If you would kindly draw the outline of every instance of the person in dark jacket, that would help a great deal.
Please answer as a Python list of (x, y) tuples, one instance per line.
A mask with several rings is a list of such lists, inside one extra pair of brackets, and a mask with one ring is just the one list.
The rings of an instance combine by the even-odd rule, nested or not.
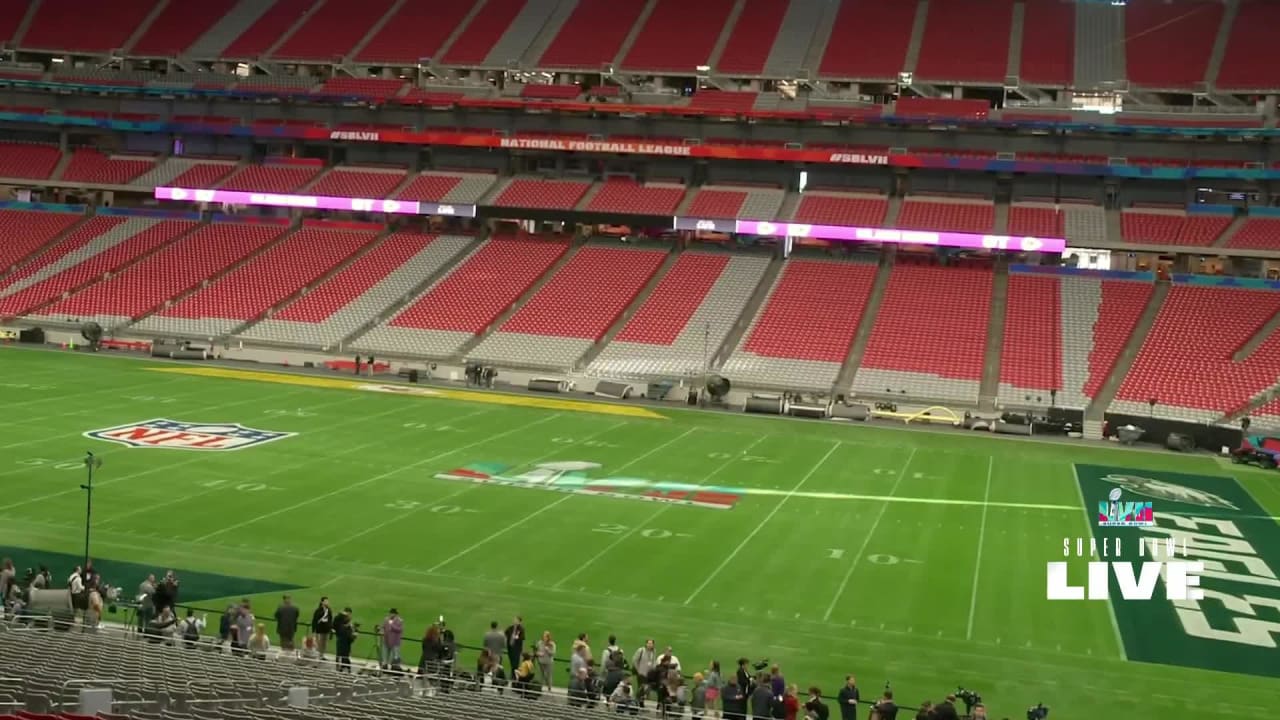
[(771, 717), (771, 708), (773, 697), (768, 676), (761, 674), (750, 696), (752, 717), (759, 720)]
[(821, 690), (815, 686), (809, 688), (809, 699), (804, 705), (807, 717), (811, 720), (828, 720), (829, 716), (829, 709), (826, 704), (822, 702)]
[(744, 720), (746, 713), (747, 697), (743, 690), (738, 677), (730, 677), (724, 689), (722, 696), (723, 715), (726, 720)]
[(738, 684), (745, 695), (750, 695), (754, 687), (754, 683), (748, 667), (750, 661), (748, 658), (742, 657), (738, 659), (738, 666), (736, 676)]
[(274, 613), (281, 650), (292, 652), (295, 648), (294, 644), (299, 620), (299, 609), (293, 604), (289, 595), (284, 595), (281, 604)]
[(336, 644), (336, 664), (339, 672), (352, 672), (350, 656), (353, 644), (356, 638), (356, 629), (352, 620), (352, 609), (347, 606), (334, 622), (333, 628)]
[(444, 658), (445, 650), (439, 627), (433, 624), (426, 631), (422, 640), (422, 653), (419, 665), (419, 674), (431, 676), (437, 675), (440, 671), (441, 662)]
[(841, 717), (842, 720), (856, 720), (857, 711), (857, 707), (860, 700), (860, 694), (856, 684), (856, 678), (852, 675), (846, 676), (846, 684), (841, 689), (838, 695), (838, 699)]
[(934, 706), (929, 716), (931, 720), (958, 720), (959, 716), (954, 704), (956, 697), (953, 695), (949, 695), (942, 701)]
[(873, 717), (877, 720), (896, 720), (899, 709), (893, 699), (893, 691), (886, 689), (882, 698), (875, 705), (873, 709)]
[(525, 634), (522, 617), (516, 615), (512, 624), (505, 629), (504, 634), (506, 642), (508, 660), (513, 673), (518, 667), (522, 659), (524, 650)]
[(316, 647), (322, 660), (326, 651), (329, 635), (334, 631), (334, 619), (332, 611), (329, 605), (329, 600), (327, 596), (320, 598), (319, 604), (313, 613), (311, 625), (316, 643)]

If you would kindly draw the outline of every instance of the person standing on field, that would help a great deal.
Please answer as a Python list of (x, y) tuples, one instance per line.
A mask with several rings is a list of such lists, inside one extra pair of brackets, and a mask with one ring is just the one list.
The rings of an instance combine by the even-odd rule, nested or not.
[(311, 625), (313, 633), (316, 639), (316, 647), (322, 660), (325, 655), (328, 639), (334, 628), (334, 619), (332, 611), (329, 605), (329, 600), (327, 596), (321, 598), (318, 606), (313, 613)]
[(289, 595), (285, 595), (282, 600), (282, 604), (277, 608), (274, 614), (281, 649), (286, 652), (294, 652), (294, 644), (299, 618), (299, 609), (293, 604)]
[(482, 647), (489, 651), (490, 656), (496, 661), (500, 663), (507, 649), (507, 640), (505, 635), (498, 628), (498, 622), (495, 620), (491, 622), (489, 631), (483, 636)]
[(521, 616), (515, 616), (512, 624), (504, 632), (505, 640), (507, 647), (507, 656), (513, 673), (520, 664), (524, 652), (525, 630)]

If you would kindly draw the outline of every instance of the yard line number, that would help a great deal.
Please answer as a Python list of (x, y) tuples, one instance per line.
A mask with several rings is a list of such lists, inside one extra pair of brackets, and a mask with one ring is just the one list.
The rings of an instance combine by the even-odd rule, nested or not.
[[(693, 537), (690, 534), (673, 532), (665, 529), (657, 528), (648, 528), (637, 531), (639, 536), (650, 539), (664, 539), (674, 537)], [(629, 532), (633, 529), (625, 525), (613, 523), (599, 523), (592, 531), (598, 533), (614, 535), (622, 535)]]
[(45, 467), (57, 470), (68, 470), (83, 469), (85, 465), (83, 460), (65, 461), (60, 461), (44, 458), (30, 458), (17, 461), (18, 465)]
[(618, 444), (610, 443), (605, 441), (589, 439), (580, 441), (575, 438), (566, 436), (558, 436), (550, 439), (551, 443), (566, 445), (579, 445), (584, 447), (601, 448), (618, 448)]
[(466, 512), (476, 512), (475, 510), (463, 508), (455, 505), (429, 505), (423, 502), (410, 500), (405, 500), (401, 499), (386, 503), (385, 507), (390, 509), (404, 511), (415, 511), (423, 509), (435, 514), (450, 515)]
[(762, 456), (744, 454), (740, 455), (724, 452), (712, 452), (707, 455), (708, 459), (723, 460), (721, 461), (736, 460), (741, 462), (756, 463), (775, 463), (778, 461)]
[(299, 408), (290, 410), (288, 409), (273, 409), (265, 410), (263, 414), (279, 417), (295, 417), (302, 418), (315, 417), (316, 413)]
[(200, 486), (211, 490), (222, 489), (233, 490), (239, 492), (252, 492), (275, 491), (281, 490), (282, 488), (261, 483), (251, 482), (236, 482), (235, 480), (223, 479), (215, 479), (201, 483)]
[[(866, 557), (867, 561), (873, 564), (880, 565), (921, 564), (922, 561), (886, 554), (874, 554)], [(828, 559), (841, 560), (845, 554), (845, 550), (841, 548), (828, 548)]]

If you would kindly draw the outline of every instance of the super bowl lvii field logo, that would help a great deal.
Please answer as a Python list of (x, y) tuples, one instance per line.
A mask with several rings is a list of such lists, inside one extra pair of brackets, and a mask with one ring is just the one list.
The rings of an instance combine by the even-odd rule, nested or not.
[(1149, 501), (1121, 501), (1123, 491), (1119, 487), (1111, 489), (1107, 501), (1099, 501), (1098, 527), (1152, 527), (1156, 525), (1153, 509), (1153, 503)]

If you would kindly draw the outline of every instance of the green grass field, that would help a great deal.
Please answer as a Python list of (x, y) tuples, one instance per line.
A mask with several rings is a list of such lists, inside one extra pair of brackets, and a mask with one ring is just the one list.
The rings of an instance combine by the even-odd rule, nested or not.
[[(1045, 599), (1045, 562), (1062, 559), (1063, 538), (1090, 537), (1095, 496), (1083, 496), (1075, 465), (1193, 474), (1246, 492), (1265, 510), (1249, 518), (1269, 533), (1280, 510), (1280, 477), (1233, 467), (1215, 458), (875, 426), (793, 421), (662, 408), (657, 418), (505, 404), (511, 396), (408, 397), (348, 389), (174, 373), (187, 367), (89, 355), (1, 349), (0, 546), (5, 554), (79, 553), (83, 542), (83, 452), (90, 449), (105, 460), (95, 479), (94, 558), (287, 584), (307, 611), (325, 593), (371, 628), (392, 605), (408, 619), (406, 638), (418, 638), (427, 620), (446, 615), (462, 643), (477, 644), (489, 620), (522, 614), (532, 634), (549, 628), (567, 652), (571, 637), (588, 631), (597, 649), (614, 632), (628, 652), (647, 637), (672, 645), (688, 670), (746, 655), (780, 662), (789, 680), (835, 692), (847, 672), (857, 673), (866, 699), (890, 681), (901, 704), (937, 699), (960, 683), (984, 694), (993, 717), (1021, 717), (1026, 707), (1043, 701), (1057, 718), (1185, 718), (1211, 704), (1217, 717), (1252, 715), (1280, 697), (1280, 651), (1254, 643), (1261, 666), (1252, 674), (1176, 666), (1204, 660), (1127, 661), (1117, 618), (1107, 602), (1050, 602)], [(516, 477), (541, 463), (598, 462), (597, 475), (741, 489), (735, 507), (718, 509), (438, 479), (436, 474), (479, 465)], [(233, 452), (138, 448), (86, 438), (81, 433), (154, 418), (243, 425), (297, 435)], [(1280, 624), (1280, 604), (1256, 603), (1258, 620)], [(278, 589), (254, 597), (261, 616), (276, 606)], [(108, 578), (131, 589), (141, 577)], [(209, 595), (199, 604), (216, 608), (223, 603)]]

